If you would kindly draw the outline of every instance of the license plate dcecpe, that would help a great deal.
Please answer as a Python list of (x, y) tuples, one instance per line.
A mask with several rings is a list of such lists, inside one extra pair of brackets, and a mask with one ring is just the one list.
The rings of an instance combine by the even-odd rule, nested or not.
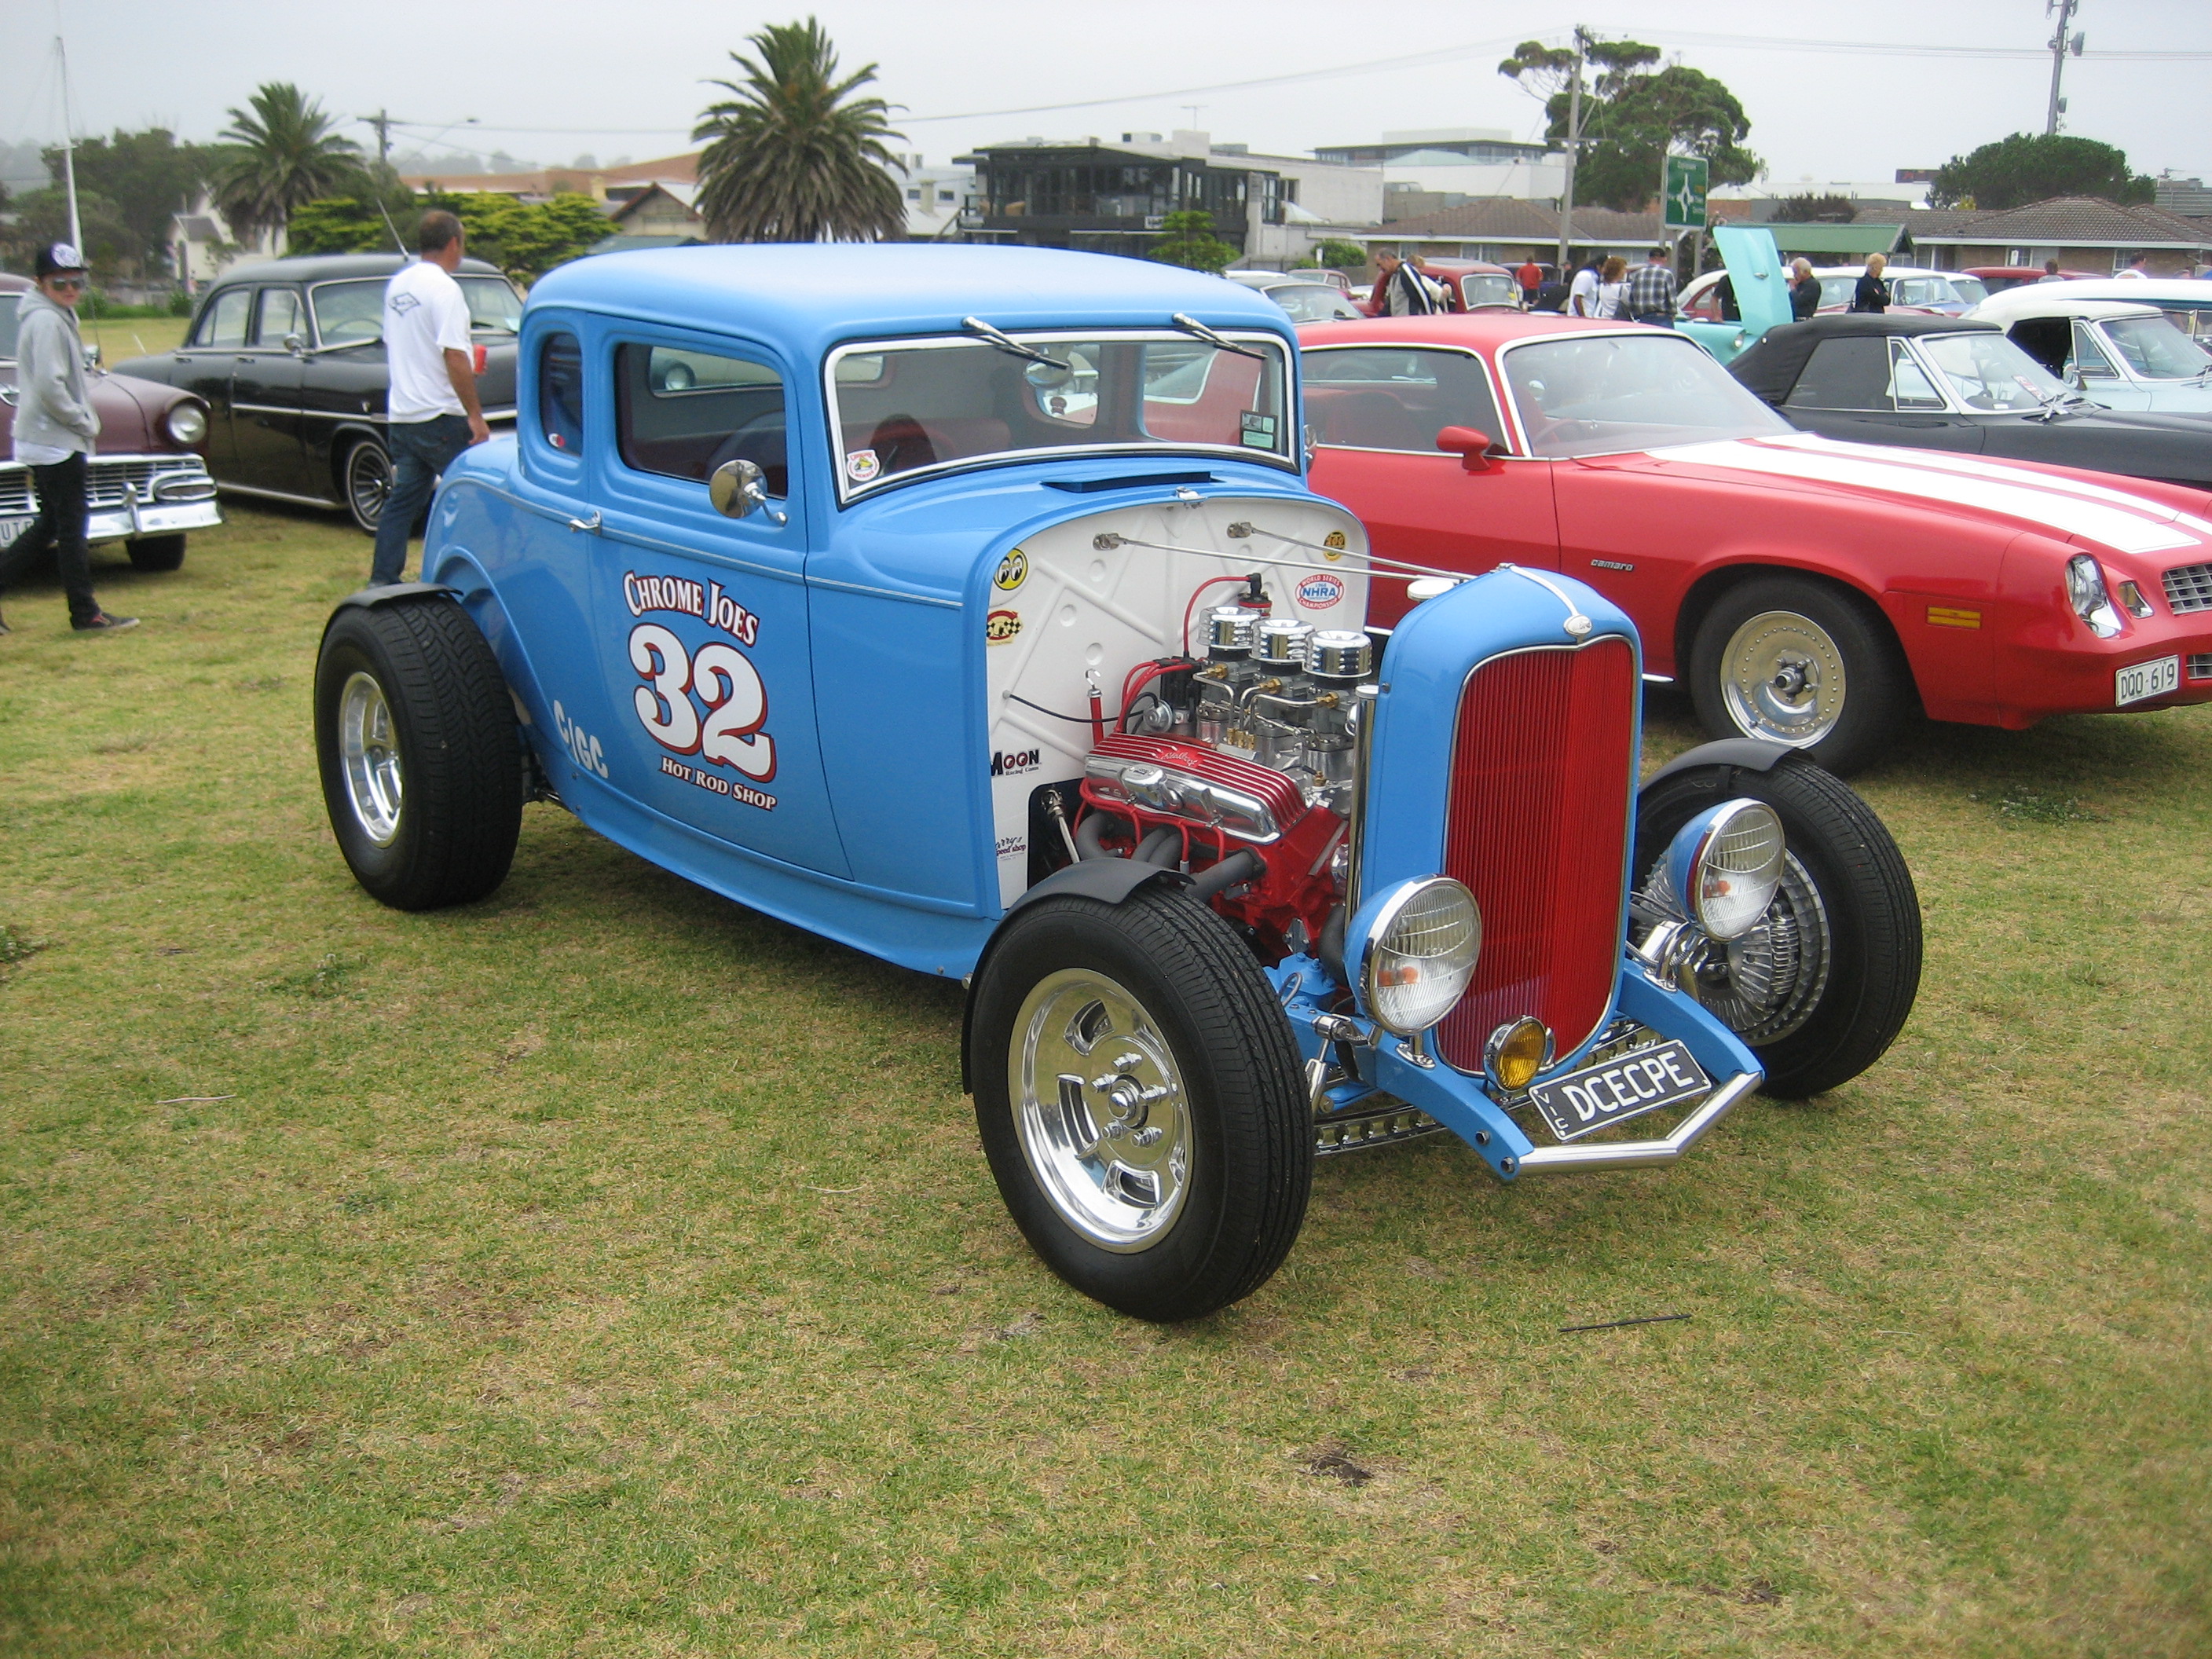
[(2120, 706), (2172, 692), (2179, 688), (2179, 655), (2173, 655), (2120, 669), (2115, 674), (2115, 706)]
[(1713, 1085), (1685, 1045), (1677, 1041), (1645, 1049), (1557, 1079), (1531, 1085), (1530, 1097), (1555, 1136), (1564, 1142), (1631, 1117), (1704, 1096)]

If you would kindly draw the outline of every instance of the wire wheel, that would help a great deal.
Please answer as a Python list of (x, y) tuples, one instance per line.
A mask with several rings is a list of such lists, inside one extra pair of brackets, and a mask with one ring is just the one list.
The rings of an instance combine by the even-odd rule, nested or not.
[(1175, 1224), (1188, 1192), (1194, 1146), (1182, 1078), (1159, 1024), (1129, 991), (1103, 974), (1085, 968), (1048, 974), (1032, 988), (1016, 1017), (1008, 1081), (1022, 1152), (1041, 1189), (1066, 1224), (1095, 1246), (1119, 1254), (1141, 1250)]
[(403, 766), (390, 708), (379, 683), (366, 672), (355, 672), (343, 687), (338, 714), (338, 737), (346, 797), (362, 831), (377, 847), (389, 847), (398, 831), (404, 791)]
[(1722, 656), (1723, 694), (1731, 721), (1746, 735), (1800, 748), (1809, 747), (1831, 734), (1843, 715), (1848, 690), (1844, 656), (1835, 640), (1816, 621), (1795, 612), (1771, 610), (1748, 617), (1729, 638)]

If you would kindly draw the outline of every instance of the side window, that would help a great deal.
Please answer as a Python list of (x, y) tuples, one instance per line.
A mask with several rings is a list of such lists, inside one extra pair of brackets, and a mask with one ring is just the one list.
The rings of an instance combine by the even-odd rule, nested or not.
[(1917, 362), (1902, 339), (1893, 338), (1890, 342), (1893, 374), (1892, 391), (1896, 408), (1900, 411), (1943, 410), (1947, 405), (1942, 396)]
[(780, 498), (787, 493), (784, 387), (777, 370), (750, 360), (666, 346), (626, 343), (618, 347), (616, 357), (617, 444), (623, 462), (636, 471), (703, 482), (720, 466), (732, 459), (750, 459), (763, 468), (768, 494)]
[(2094, 332), (2085, 324), (2077, 320), (2073, 325), (2073, 366), (2084, 378), (2118, 379), (2116, 369), (2102, 349)]
[(1826, 339), (1818, 343), (1783, 407), (1849, 410), (1886, 411), (1891, 410), (1888, 341), (1880, 336)]
[(1721, 319), (1719, 286), (1717, 283), (1706, 288), (1687, 307), (1685, 314), (1694, 319), (1707, 322), (1718, 322)]
[(564, 331), (550, 333), (540, 346), (538, 360), (538, 419), (547, 445), (566, 453), (581, 453), (584, 440), (584, 398), (582, 356), (576, 337)]
[(271, 288), (260, 290), (258, 307), (252, 343), (260, 349), (282, 349), (287, 335), (306, 335), (301, 298), (296, 289)]
[(192, 343), (199, 347), (242, 347), (246, 341), (249, 312), (254, 291), (251, 288), (239, 287), (224, 290), (217, 295), (202, 320)]
[(1307, 416), (1322, 445), (1442, 455), (1435, 445), (1438, 431), (1449, 425), (1473, 428), (1502, 441), (1506, 433), (1480, 360), (1462, 353), (1396, 348), (1312, 351), (1305, 356)]

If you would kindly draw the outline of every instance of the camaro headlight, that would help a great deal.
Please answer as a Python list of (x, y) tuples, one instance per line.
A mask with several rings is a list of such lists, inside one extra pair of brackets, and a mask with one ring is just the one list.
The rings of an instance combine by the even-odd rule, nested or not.
[(2112, 638), (2121, 631), (2122, 623), (2111, 599), (2101, 568), (2094, 556), (2079, 553), (2069, 559), (2065, 571), (2069, 596), (2073, 610), (2099, 638)]
[(167, 412), (163, 424), (171, 440), (181, 447), (190, 448), (197, 445), (207, 434), (207, 422), (204, 412), (196, 404), (190, 403), (179, 403)]
[(1758, 922), (1772, 900), (1783, 874), (1785, 837), (1778, 817), (1771, 807), (1757, 800), (1741, 798), (1700, 813), (1678, 831), (1668, 850), (1665, 872), (1681, 905), (1711, 938), (1725, 941), (1740, 936)]
[(1481, 945), (1481, 914), (1471, 892), (1455, 879), (1439, 876), (1400, 883), (1363, 908), (1358, 935), (1360, 941), (1359, 988), (1364, 1009), (1379, 1024), (1401, 1036), (1413, 1036), (1437, 1024), (1456, 1005), (1472, 978)]

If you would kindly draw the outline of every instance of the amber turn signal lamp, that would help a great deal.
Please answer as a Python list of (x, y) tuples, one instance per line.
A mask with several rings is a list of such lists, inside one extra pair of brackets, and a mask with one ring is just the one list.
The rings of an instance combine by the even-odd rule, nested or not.
[(1498, 1027), (1486, 1043), (1485, 1063), (1489, 1077), (1501, 1090), (1510, 1093), (1524, 1092), (1552, 1055), (1553, 1046), (1553, 1033), (1532, 1015)]

